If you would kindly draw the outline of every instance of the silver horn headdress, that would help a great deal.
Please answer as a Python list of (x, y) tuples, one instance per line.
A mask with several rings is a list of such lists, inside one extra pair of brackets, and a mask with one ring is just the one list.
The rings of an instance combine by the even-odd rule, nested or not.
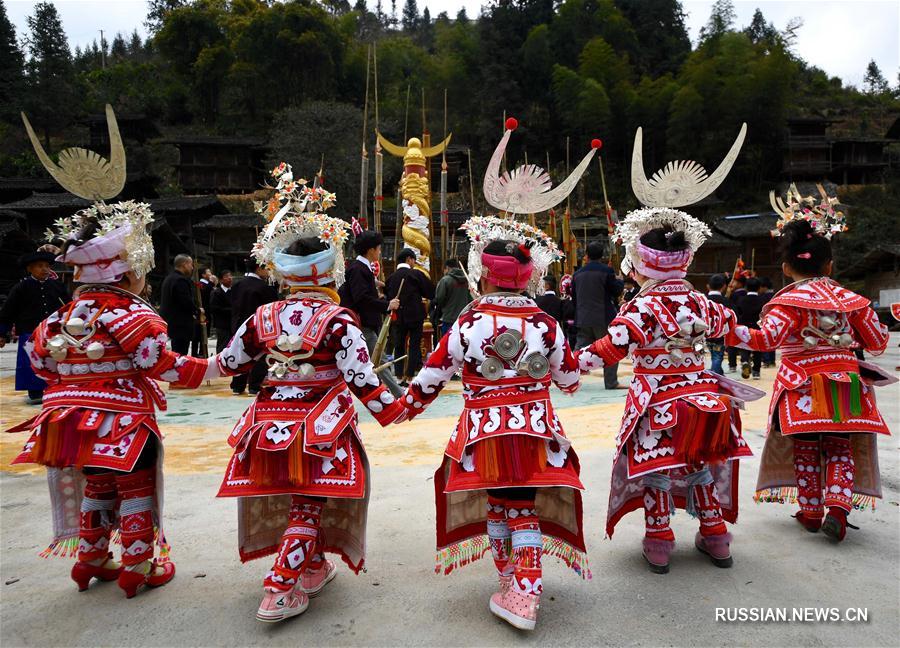
[(597, 151), (597, 147), (593, 146), (569, 176), (552, 189), (550, 175), (538, 165), (529, 164), (523, 165), (510, 172), (500, 174), (501, 161), (513, 130), (517, 129), (518, 123), (513, 117), (506, 120), (506, 129), (490, 160), (484, 176), (483, 191), (487, 203), (496, 208), (510, 214), (534, 214), (550, 210), (568, 197), (578, 183)]
[(634, 194), (643, 205), (651, 207), (679, 208), (698, 202), (713, 192), (724, 180), (730, 171), (740, 151), (746, 135), (747, 127), (744, 122), (735, 141), (719, 166), (712, 174), (708, 175), (704, 167), (693, 161), (673, 161), (657, 172), (648, 181), (644, 169), (642, 147), (642, 128), (638, 127), (636, 132), (633, 150), (631, 175)]
[(93, 151), (78, 147), (65, 149), (59, 153), (59, 164), (55, 164), (43, 148), (25, 114), (21, 113), (22, 120), (37, 156), (50, 175), (65, 189), (76, 196), (93, 201), (107, 200), (116, 196), (123, 190), (126, 179), (126, 161), (124, 148), (113, 109), (109, 104), (105, 107), (110, 143), (110, 158), (107, 160)]
[(89, 223), (96, 223), (97, 227), (93, 237), (68, 248), (67, 252), (56, 260), (75, 267), (74, 280), (84, 283), (116, 283), (129, 270), (142, 277), (154, 266), (154, 248), (148, 228), (154, 217), (149, 204), (127, 201), (107, 205), (104, 201), (115, 197), (123, 190), (126, 179), (126, 161), (124, 147), (112, 107), (106, 104), (105, 110), (110, 140), (110, 156), (108, 160), (92, 151), (76, 146), (59, 152), (59, 163), (54, 163), (42, 146), (25, 114), (20, 114), (37, 156), (50, 175), (65, 189), (76, 196), (92, 201), (92, 205), (69, 217), (58, 219), (54, 224), (56, 232), (47, 230), (48, 240), (78, 238)]
[[(679, 209), (700, 201), (721, 185), (735, 162), (745, 139), (747, 127), (745, 122), (726, 156), (713, 173), (708, 175), (704, 167), (693, 161), (672, 161), (648, 179), (645, 174), (642, 150), (642, 128), (637, 129), (634, 143), (631, 174), (633, 192), (644, 207), (629, 213), (616, 228), (615, 236), (627, 249), (620, 268), (626, 275), (636, 269), (646, 276), (661, 279), (684, 276), (695, 252), (711, 234), (707, 225)], [(643, 248), (640, 243), (641, 237), (651, 230), (665, 226), (684, 233), (690, 250), (677, 253), (656, 251)]]

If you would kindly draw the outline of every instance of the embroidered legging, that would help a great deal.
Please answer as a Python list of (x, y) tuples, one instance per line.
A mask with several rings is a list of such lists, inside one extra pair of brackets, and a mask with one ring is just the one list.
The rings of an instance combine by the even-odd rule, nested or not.
[(542, 547), (542, 538), (538, 514), (535, 508), (536, 488), (511, 488), (507, 489), (489, 489), (488, 520), (487, 525), (493, 559), (500, 575), (513, 575), (513, 584), (521, 593), (540, 595), (542, 591), (542, 569), (541, 565)]

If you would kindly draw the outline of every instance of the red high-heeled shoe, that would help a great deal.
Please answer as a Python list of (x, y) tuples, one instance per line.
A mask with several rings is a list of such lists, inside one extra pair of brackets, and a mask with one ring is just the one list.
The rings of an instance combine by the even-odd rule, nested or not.
[[(141, 586), (154, 587), (161, 587), (173, 579), (175, 574), (175, 567), (174, 563), (170, 561), (165, 563), (159, 564), (154, 560), (151, 564), (150, 571), (146, 574), (139, 572), (124, 570), (118, 575), (118, 585), (126, 593), (126, 598), (130, 598), (134, 597)], [(157, 571), (157, 568), (161, 568), (161, 572)]]
[[(121, 566), (114, 569), (107, 568), (102, 565), (98, 566), (92, 564), (88, 562), (78, 561), (73, 566), (71, 573), (71, 578), (78, 585), (79, 593), (87, 590), (92, 579), (96, 578), (102, 581), (113, 581), (118, 579), (122, 570)], [(110, 552), (108, 559), (113, 558)]]

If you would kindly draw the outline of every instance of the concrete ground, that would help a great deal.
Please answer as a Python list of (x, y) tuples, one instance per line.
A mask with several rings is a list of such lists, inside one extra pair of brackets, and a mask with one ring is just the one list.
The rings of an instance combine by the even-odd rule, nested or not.
[[(382, 430), (367, 416), (360, 417), (374, 473), (370, 513), (368, 571), (356, 577), (341, 565), (339, 576), (303, 616), (272, 627), (254, 620), (267, 559), (242, 565), (237, 557), (235, 501), (214, 498), (228, 454), (225, 435), (249, 399), (231, 396), (224, 380), (194, 392), (170, 391), (170, 407), (160, 420), (167, 435), (166, 527), (179, 573), (172, 583), (127, 601), (115, 584), (96, 584), (80, 595), (68, 577), (69, 562), (36, 556), (49, 540), (50, 524), (46, 483), (41, 469), (8, 466), (24, 440), (23, 435), (0, 435), (0, 642), (4, 646), (276, 646), (511, 645), (724, 645), (897, 646), (900, 635), (900, 472), (897, 436), (880, 439), (884, 496), (875, 510), (854, 514), (850, 520), (859, 526), (840, 546), (802, 530), (790, 517), (793, 507), (752, 502), (758, 458), (742, 461), (741, 514), (734, 531), (734, 568), (716, 569), (691, 546), (696, 523), (681, 513), (672, 522), (679, 540), (669, 575), (651, 575), (640, 558), (641, 516), (635, 512), (620, 523), (614, 540), (603, 539), (609, 472), (624, 392), (606, 392), (600, 378), (589, 377), (576, 397), (554, 396), (564, 425), (581, 458), (585, 486), (585, 520), (593, 579), (585, 582), (551, 558), (545, 562), (543, 598), (537, 630), (526, 635), (492, 616), (486, 605), (496, 585), (489, 558), (443, 577), (433, 574), (434, 522), (432, 475), (461, 404), (458, 383), (451, 386), (426, 415), (409, 424)], [(811, 608), (866, 608), (869, 621), (717, 623), (716, 608)], [(12, 390), (13, 354), (0, 352), (0, 426), (6, 427), (35, 413)], [(762, 450), (766, 400), (749, 405), (745, 418), (746, 437), (757, 455)], [(896, 385), (878, 391), (882, 410), (896, 435), (900, 418), (900, 388)], [(896, 334), (888, 352), (877, 361), (892, 371), (899, 362)], [(759, 386), (770, 389), (774, 371), (765, 369)], [(631, 368), (623, 365), (620, 373), (626, 380)]]

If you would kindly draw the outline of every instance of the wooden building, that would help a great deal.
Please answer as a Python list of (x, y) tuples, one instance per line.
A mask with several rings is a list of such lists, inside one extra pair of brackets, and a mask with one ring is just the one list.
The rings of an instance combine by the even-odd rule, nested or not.
[(0, 295), (5, 295), (24, 274), (24, 270), (18, 266), (18, 259), (24, 254), (35, 249), (39, 244), (26, 231), (26, 216), (22, 213), (6, 209), (0, 209)]
[(783, 157), (783, 173), (791, 178), (817, 178), (826, 176), (831, 170), (831, 143), (827, 133), (829, 126), (833, 124), (833, 120), (817, 117), (795, 118), (788, 120)]
[(887, 168), (888, 164), (885, 148), (892, 140), (877, 138), (842, 138), (833, 142), (831, 155), (832, 165), (829, 177), (840, 185), (857, 184), (873, 184), (881, 181), (883, 171)]
[(721, 252), (721, 259), (728, 262), (720, 266), (716, 272), (732, 271), (738, 255), (743, 258), (746, 269), (752, 269), (760, 276), (765, 276), (771, 279), (776, 290), (786, 285), (781, 269), (781, 264), (777, 251), (777, 243), (770, 233), (775, 229), (778, 218), (777, 213), (769, 211), (761, 213), (723, 216), (718, 218), (713, 225), (713, 231), (739, 243), (738, 247)]
[(257, 238), (259, 231), (266, 226), (267, 222), (263, 217), (255, 213), (247, 214), (220, 214), (199, 222), (195, 227), (200, 230), (205, 230), (208, 236), (209, 260), (215, 274), (219, 274), (223, 270), (227, 269), (239, 274), (244, 272), (244, 262), (249, 257), (251, 249)]
[(838, 279), (847, 283), (848, 287), (870, 299), (884, 322), (895, 324), (888, 312), (891, 303), (900, 302), (900, 243), (887, 242), (875, 246), (849, 267), (839, 272)]
[(176, 166), (179, 185), (186, 194), (216, 193), (229, 194), (239, 194), (253, 192), (262, 186), (266, 177), (264, 159), (266, 150), (263, 139), (252, 138), (197, 137), (168, 140), (179, 150), (179, 160)]

